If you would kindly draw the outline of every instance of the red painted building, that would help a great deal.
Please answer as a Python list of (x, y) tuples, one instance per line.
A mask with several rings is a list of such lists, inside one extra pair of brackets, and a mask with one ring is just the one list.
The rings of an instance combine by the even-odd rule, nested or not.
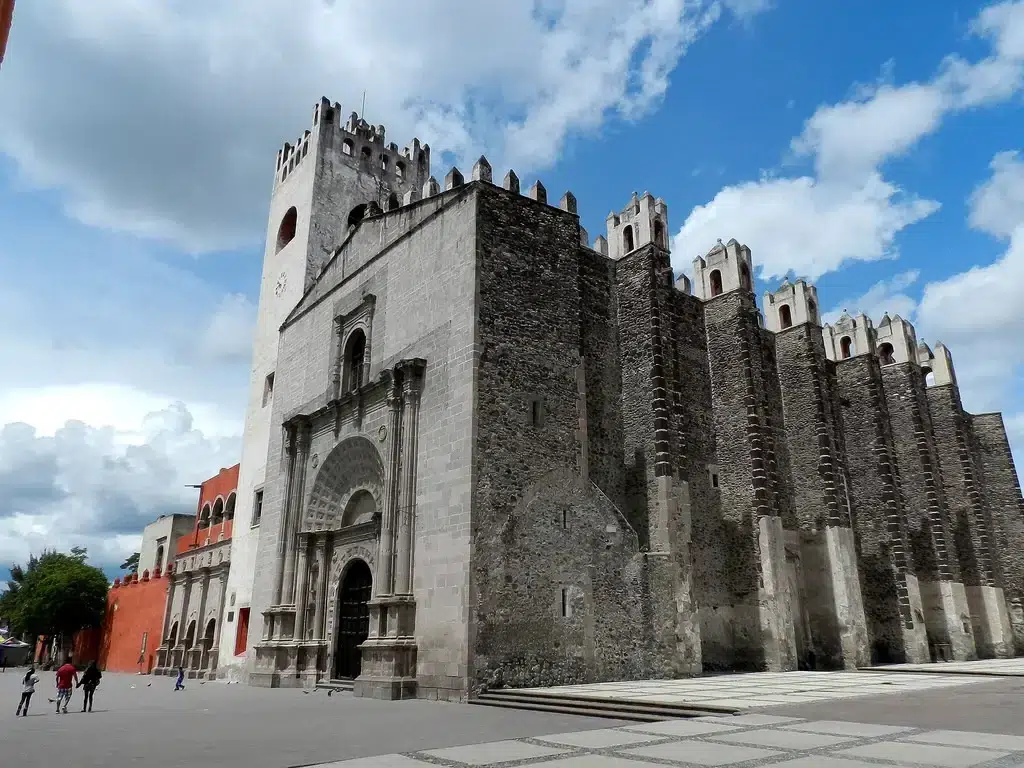
[[(123, 579), (116, 578), (108, 593), (106, 612), (101, 630), (85, 630), (77, 634), (72, 644), (73, 661), (81, 666), (95, 659), (104, 671), (150, 673), (168, 659), (182, 664), (193, 672), (217, 669), (214, 642), (222, 614), (239, 466), (235, 464), (201, 484), (196, 515), (165, 515), (146, 527), (140, 549), (138, 572)], [(187, 633), (178, 632), (182, 611), (190, 621)], [(195, 587), (196, 594), (190, 608), (189, 598)]]
[(3, 59), (13, 20), (14, 4), (14, 0), (0, 0), (0, 65), (2, 65)]
[(179, 666), (185, 668), (189, 677), (213, 679), (216, 675), (221, 624), (224, 615), (239, 465), (224, 469), (201, 485), (195, 525), (191, 533), (178, 539), (163, 621), (162, 643), (158, 649), (155, 672), (159, 674), (173, 674)]

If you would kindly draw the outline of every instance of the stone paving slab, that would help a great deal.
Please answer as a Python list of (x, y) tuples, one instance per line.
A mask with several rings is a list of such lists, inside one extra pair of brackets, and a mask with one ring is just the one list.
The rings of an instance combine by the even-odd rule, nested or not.
[(983, 750), (889, 741), (840, 750), (841, 755), (899, 761), (903, 764), (921, 764), (946, 768), (968, 768), (1006, 757), (1007, 753)]
[(907, 768), (1024, 768), (1024, 736), (892, 726), (883, 724), (794, 718), (757, 713), (748, 713), (731, 717), (719, 716), (638, 724), (388, 756), (375, 763), (359, 760), (310, 768), (389, 768), (494, 766), (498, 768), (650, 768), (655, 765), (694, 768), (701, 766), (736, 766), (740, 768)]
[(1018, 677), (1024, 676), (1024, 656), (1019, 658), (995, 659), (955, 662), (942, 662), (922, 664), (903, 664), (887, 665), (879, 667), (865, 668), (863, 672), (888, 673), (909, 673), (949, 675), (968, 675)]
[[(522, 689), (522, 692), (541, 693), (599, 699), (630, 700), (648, 703), (694, 704), (728, 707), (741, 710), (848, 698), (899, 694), (976, 684), (983, 678), (961, 674), (948, 675), (915, 673), (907, 668), (890, 672), (820, 672), (798, 671), (777, 673), (765, 672), (672, 680), (648, 680), (602, 683)], [(953, 668), (950, 664), (924, 665), (942, 669)]]

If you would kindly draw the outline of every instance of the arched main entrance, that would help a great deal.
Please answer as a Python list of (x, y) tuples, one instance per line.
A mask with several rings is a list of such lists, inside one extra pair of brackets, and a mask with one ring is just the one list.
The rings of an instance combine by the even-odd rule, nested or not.
[(356, 678), (360, 673), (361, 661), (359, 647), (368, 637), (369, 629), (369, 611), (368, 604), (372, 591), (372, 575), (369, 567), (363, 560), (356, 560), (349, 567), (340, 585), (338, 599), (338, 619), (334, 671), (334, 678)]

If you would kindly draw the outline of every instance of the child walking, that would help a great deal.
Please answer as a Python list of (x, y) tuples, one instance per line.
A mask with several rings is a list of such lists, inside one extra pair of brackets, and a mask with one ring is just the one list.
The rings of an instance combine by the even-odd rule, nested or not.
[(16, 716), (27, 716), (31, 698), (35, 690), (35, 685), (39, 682), (39, 678), (35, 673), (34, 667), (30, 667), (23, 680), (23, 688), (20, 700), (16, 712)]
[(174, 691), (183, 690), (185, 687), (183, 683), (185, 674), (183, 668), (180, 664), (178, 668), (178, 673), (176, 681)]

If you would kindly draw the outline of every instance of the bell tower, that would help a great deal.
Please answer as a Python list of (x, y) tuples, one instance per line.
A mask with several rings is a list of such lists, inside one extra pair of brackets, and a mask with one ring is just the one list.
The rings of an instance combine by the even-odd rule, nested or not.
[[(372, 125), (354, 112), (343, 122), (341, 105), (323, 98), (313, 107), (311, 128), (293, 143), (285, 143), (277, 154), (272, 185), (256, 327), (254, 336), (249, 394), (245, 420), (229, 578), (227, 586), (227, 605), (235, 607), (231, 614), (237, 616), (250, 606), (266, 462), (269, 446), (279, 328), (351, 227), (357, 226), (367, 211), (396, 209), (406, 192), (420, 190), (430, 176), (430, 148), (416, 139), (403, 149), (386, 141), (384, 125)], [(239, 680), (244, 672), (245, 656), (234, 653), (245, 642), (234, 623), (224, 623), (219, 650), (222, 677)]]

